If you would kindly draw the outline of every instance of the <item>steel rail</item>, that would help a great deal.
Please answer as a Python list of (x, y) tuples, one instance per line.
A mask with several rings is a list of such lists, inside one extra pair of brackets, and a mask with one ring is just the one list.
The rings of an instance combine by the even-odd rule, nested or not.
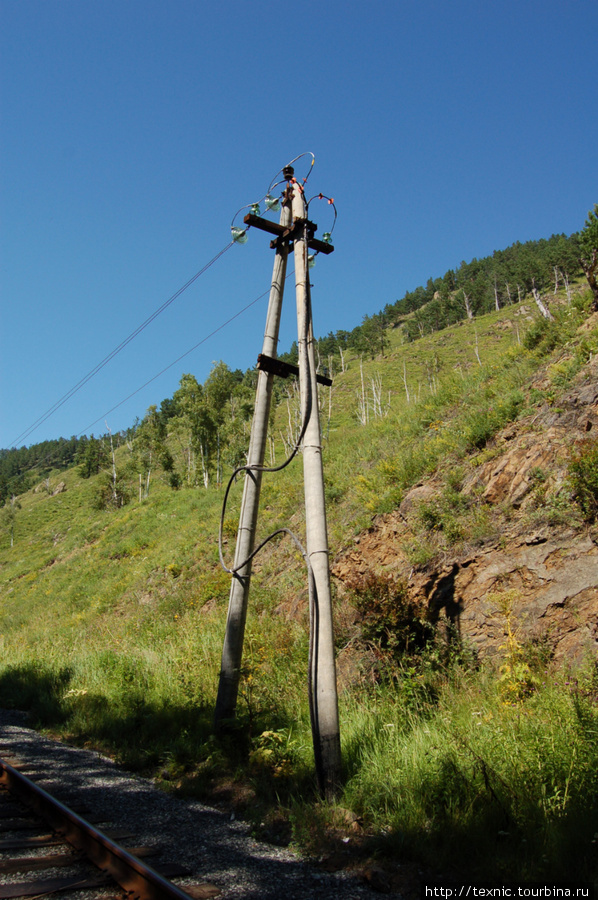
[(0, 760), (0, 782), (6, 789), (39, 815), (59, 834), (103, 871), (107, 872), (124, 890), (140, 900), (189, 900), (189, 895), (112, 840), (84, 819), (57, 800), (5, 761)]

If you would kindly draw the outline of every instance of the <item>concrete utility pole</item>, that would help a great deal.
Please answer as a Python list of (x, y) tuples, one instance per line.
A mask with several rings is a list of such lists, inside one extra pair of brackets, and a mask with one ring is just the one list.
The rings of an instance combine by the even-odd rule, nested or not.
[(313, 580), (312, 591), (310, 682), (310, 699), (315, 760), (321, 788), (327, 796), (332, 796), (340, 782), (341, 755), (329, 566), (329, 554), (326, 517), (321, 438), (308, 263), (308, 230), (303, 192), (296, 183), (292, 203), (293, 221), (297, 230), (294, 243), (300, 387), (302, 414), (306, 418), (303, 448), (307, 554)]
[[(258, 386), (241, 512), (215, 716), (216, 728), (221, 729), (234, 715), (238, 692), (251, 569), (251, 561), (243, 565), (254, 549), (261, 476), (265, 452), (273, 375), (299, 374), (301, 399), (306, 515), (306, 557), (309, 569), (310, 624), (309, 699), (316, 770), (321, 791), (330, 798), (340, 783), (341, 752), (335, 665), (327, 532), (317, 382), (331, 384), (330, 380), (316, 374), (308, 264), (308, 247), (328, 254), (334, 249), (330, 244), (313, 238), (316, 227), (307, 220), (303, 190), (295, 180), (292, 166), (283, 169), (287, 187), (280, 225), (249, 213), (244, 222), (277, 236), (271, 246), (277, 248), (263, 352), (259, 358)], [(298, 331), (299, 369), (275, 359), (287, 257), (291, 240), (294, 250)]]
[[(216, 729), (220, 730), (224, 722), (234, 717), (238, 693), (251, 573), (251, 561), (241, 566), (250, 556), (254, 549), (261, 484), (267, 439), (267, 428), (270, 412), (273, 376), (271, 372), (259, 370), (258, 380), (248, 455), (234, 563), (228, 613), (215, 715)], [(288, 240), (280, 242), (275, 256), (262, 354), (271, 357), (276, 357), (289, 244)], [(291, 223), (291, 202), (285, 198), (281, 211), (280, 224), (287, 229)]]

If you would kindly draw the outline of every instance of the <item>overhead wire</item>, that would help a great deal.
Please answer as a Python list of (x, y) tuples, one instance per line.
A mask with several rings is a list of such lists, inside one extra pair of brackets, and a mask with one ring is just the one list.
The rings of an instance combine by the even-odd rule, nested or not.
[[(226, 252), (236, 242), (232, 239), (228, 244), (157, 309), (106, 356), (28, 427), (10, 443), (14, 446), (23, 441), (35, 431), (111, 361), (117, 355), (146, 328)], [(311, 156), (311, 162), (307, 173), (302, 182), (303, 186), (307, 182), (315, 162), (315, 155), (310, 151), (306, 151), (290, 161), (289, 166), (306, 156)], [(278, 176), (283, 169), (276, 173), (269, 186), (266, 196), (270, 193)], [(246, 207), (242, 207), (233, 218), (233, 224), (236, 217)]]
[[(218, 544), (221, 567), (229, 574), (238, 577), (238, 572), (246, 566), (269, 541), (279, 534), (287, 533), (295, 540), (304, 556), (307, 559), (304, 551), (295, 535), (287, 529), (280, 529), (270, 535), (244, 560), (231, 568), (227, 567), (223, 553), (223, 531), (228, 497), (232, 486), (241, 472), (275, 473), (281, 471), (288, 466), (299, 452), (312, 410), (311, 384), (308, 377), (305, 408), (302, 412), (302, 425), (294, 446), (287, 458), (280, 465), (271, 467), (255, 464), (246, 464), (235, 469), (230, 476), (223, 499), (220, 522)], [(305, 334), (303, 338), (307, 343), (309, 316), (307, 316), (305, 322)], [(307, 261), (306, 253), (305, 272), (306, 283), (309, 284)], [(307, 240), (306, 224), (304, 226), (304, 239)], [(289, 273), (285, 280), (293, 274)]]
[[(283, 172), (285, 168), (291, 166), (296, 162), (306, 156), (311, 156), (312, 159), (306, 176), (302, 180), (302, 184), (306, 183), (313, 169), (315, 162), (315, 155), (310, 151), (306, 151), (293, 159), (284, 167), (278, 170), (271, 182), (267, 192), (269, 192), (274, 188), (276, 179), (279, 174)], [(278, 185), (283, 182), (277, 182)]]
[[(31, 434), (87, 383), (166, 309), (231, 247), (235, 241), (231, 241), (156, 310), (101, 361), (31, 425), (12, 442), (13, 446)], [(75, 437), (80, 437), (96, 424), (119, 408), (204, 343), (269, 293), (266, 291), (249, 303), (155, 375), (134, 391), (79, 432)], [(307, 155), (312, 155), (312, 167), (316, 159), (313, 153), (304, 153), (292, 160), (290, 164)], [(43, 465), (45, 459), (39, 461), (26, 470), (30, 471)], [(247, 204), (238, 211), (233, 218), (233, 222), (242, 210), (254, 206), (254, 204)], [(267, 193), (258, 203), (267, 197), (273, 189), (274, 178)], [(303, 182), (307, 181), (311, 168)], [(278, 467), (272, 470), (278, 471)]]
[(337, 210), (334, 202), (334, 198), (328, 197), (322, 193), (319, 193), (311, 197), (309, 201), (306, 201), (306, 211), (309, 218), (309, 207), (313, 200), (325, 200), (333, 207), (334, 213), (333, 223), (328, 233), (330, 235), (332, 234), (336, 225), (337, 217)]
[[(75, 438), (79, 438), (86, 434), (90, 429), (128, 401), (189, 355), (253, 306), (269, 294), (270, 288), (242, 308), (189, 349), (182, 354), (149, 379), (142, 385), (75, 435)], [(45, 468), (44, 464), (51, 459), (52, 454), (50, 453), (31, 465), (21, 470), (19, 474), (25, 474), (38, 468)], [(285, 278), (290, 278), (295, 272), (291, 271)]]
[(170, 297), (132, 332), (92, 369), (12, 442), (13, 446), (24, 440), (49, 418), (96, 375), (163, 312), (186, 290), (230, 249), (234, 242), (232, 240), (221, 250)]
[[(126, 403), (129, 400), (136, 395), (193, 352), (212, 337), (223, 329), (270, 293), (270, 289), (268, 289), (242, 308), (189, 349), (182, 354), (126, 397), (83, 429), (77, 436), (78, 437), (85, 433), (96, 424)], [(294, 273), (292, 272), (285, 276), (288, 278)]]

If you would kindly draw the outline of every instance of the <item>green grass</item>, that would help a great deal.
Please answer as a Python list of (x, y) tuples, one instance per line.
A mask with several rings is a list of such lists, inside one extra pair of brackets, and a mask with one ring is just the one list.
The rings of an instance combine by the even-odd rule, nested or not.
[[(0, 691), (2, 705), (31, 710), (33, 723), (76, 742), (102, 748), (131, 767), (158, 777), (165, 786), (215, 801), (242, 785), (257, 826), (281, 815), (305, 850), (321, 851), (323, 835), (338, 833), (339, 806), (363, 818), (363, 834), (348, 834), (359, 851), (416, 860), (433, 869), (532, 879), (590, 877), (597, 821), (598, 691), (594, 667), (567, 684), (565, 675), (538, 668), (530, 693), (504, 692), (505, 678), (456, 660), (451, 647), (421, 649), (428, 632), (404, 655), (405, 618), (391, 615), (393, 596), (380, 592), (362, 612), (371, 629), (358, 643), (351, 608), (342, 609), (346, 635), (363, 653), (364, 677), (340, 697), (345, 783), (336, 805), (319, 802), (314, 779), (307, 699), (307, 623), (304, 563), (287, 539), (271, 542), (255, 562), (235, 736), (215, 741), (212, 724), (230, 581), (218, 564), (217, 536), (222, 490), (197, 488), (173, 491), (156, 477), (148, 499), (111, 511), (93, 509), (94, 477), (84, 482), (74, 470), (52, 474), (51, 482), (66, 481), (67, 491), (54, 497), (33, 490), (21, 496), (14, 520), (14, 547), (6, 529), (0, 534)], [(585, 313), (581, 304), (562, 307), (553, 326), (524, 320), (517, 305), (406, 345), (394, 331), (386, 358), (362, 361), (365, 390), (381, 382), (381, 415), (370, 396), (367, 425), (360, 421), (362, 371), (359, 360), (350, 360), (347, 372), (335, 375), (329, 424), (327, 392), (323, 392), (324, 457), (331, 556), (351, 545), (354, 534), (370, 525), (373, 516), (394, 510), (412, 486), (432, 475), (439, 490), (435, 499), (421, 506), (409, 555), (421, 567), (452, 547), (498, 539), (500, 514), (460, 490), (464, 473), (491, 456), (493, 436), (506, 424), (556, 402), (598, 347), (594, 331), (578, 332)], [(301, 456), (287, 470), (263, 480), (259, 536), (284, 525), (302, 534), (304, 525)], [(571, 503), (563, 510), (538, 476), (536, 514), (550, 521), (573, 521)], [(225, 557), (232, 559), (241, 492), (241, 483), (232, 490), (225, 525)], [(281, 463), (288, 412), (284, 402), (275, 412), (276, 460)], [(371, 653), (377, 658), (378, 684), (369, 681)], [(593, 460), (583, 482), (594, 490)], [(535, 372), (547, 376), (532, 387)]]
[(594, 878), (595, 835), (598, 824), (597, 793), (598, 733), (597, 686), (595, 671), (575, 680), (548, 678), (528, 699), (516, 704), (505, 703), (493, 679), (470, 675), (445, 682), (436, 701), (430, 702), (422, 688), (418, 700), (407, 705), (396, 690), (381, 689), (372, 704), (376, 714), (368, 715), (358, 708), (354, 710), (353, 731), (347, 736), (349, 764), (353, 769), (342, 802), (360, 814), (377, 829), (380, 850), (418, 858), (422, 863), (447, 872), (466, 872), (473, 878), (511, 878), (523, 880)]

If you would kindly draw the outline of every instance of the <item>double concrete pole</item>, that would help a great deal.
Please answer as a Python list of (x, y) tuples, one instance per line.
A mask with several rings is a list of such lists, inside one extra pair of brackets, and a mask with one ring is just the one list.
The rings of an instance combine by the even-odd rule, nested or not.
[[(333, 796), (340, 783), (341, 756), (330, 582), (321, 439), (308, 266), (308, 236), (304, 196), (301, 187), (294, 180), (289, 185), (280, 220), (293, 234), (298, 332), (299, 374), (302, 417), (305, 502), (306, 510), (306, 554), (309, 571), (310, 619), (309, 698), (316, 771), (321, 791), (327, 796)], [(251, 571), (251, 561), (239, 568), (254, 550), (262, 467), (264, 461), (272, 388), (272, 375), (260, 369), (242, 504), (215, 716), (217, 730), (234, 717), (239, 685)], [(276, 352), (289, 240), (280, 240), (277, 247), (263, 349), (264, 356), (276, 357)]]

